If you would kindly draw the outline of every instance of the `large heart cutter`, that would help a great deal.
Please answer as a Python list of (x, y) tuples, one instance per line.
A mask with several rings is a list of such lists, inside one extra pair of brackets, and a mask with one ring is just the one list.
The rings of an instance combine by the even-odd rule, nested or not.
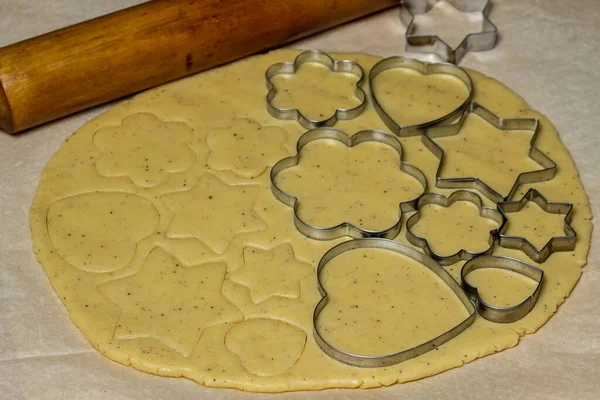
[[(475, 307), (461, 287), (447, 271), (431, 258), (415, 249), (396, 241), (378, 238), (365, 238), (344, 242), (330, 249), (321, 259), (318, 265), (317, 271), (318, 289), (323, 297), (316, 306), (313, 315), (313, 333), (316, 341), (322, 350), (331, 357), (341, 362), (360, 367), (384, 367), (399, 363), (421, 355), (438, 347), (457, 336), (472, 324), (476, 315)], [(415, 347), (392, 354), (380, 356), (368, 356), (355, 354), (344, 351), (336, 347), (323, 338), (317, 327), (317, 319), (322, 310), (326, 307), (328, 300), (328, 295), (321, 282), (320, 277), (323, 270), (332, 259), (345, 252), (361, 248), (382, 249), (392, 251), (413, 259), (432, 271), (449, 286), (465, 307), (469, 316), (451, 329), (444, 333)]]

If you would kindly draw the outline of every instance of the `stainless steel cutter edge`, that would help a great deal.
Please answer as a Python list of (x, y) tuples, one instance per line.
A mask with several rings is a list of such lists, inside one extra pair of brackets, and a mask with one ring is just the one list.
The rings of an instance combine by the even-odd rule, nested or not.
[(493, 49), (497, 43), (498, 35), (497, 27), (489, 19), (490, 8), (490, 0), (444, 0), (461, 12), (481, 12), (483, 17), (482, 31), (467, 34), (457, 47), (453, 48), (437, 35), (425, 35), (413, 34), (415, 27), (415, 15), (427, 13), (439, 0), (400, 0), (400, 19), (406, 27), (406, 51), (436, 54), (445, 61), (458, 65), (466, 53), (473, 51), (484, 51)]
[[(483, 255), (475, 258), (465, 263), (461, 270), (461, 279), (462, 285), (469, 296), (475, 303), (479, 314), (484, 318), (493, 322), (500, 323), (511, 323), (523, 318), (533, 309), (538, 299), (541, 290), (544, 274), (543, 270), (517, 259), (507, 257), (487, 255)], [(524, 275), (536, 281), (537, 285), (533, 293), (519, 304), (508, 307), (499, 307), (491, 305), (483, 300), (479, 295), (477, 287), (469, 283), (466, 278), (469, 273), (478, 269), (484, 269), (487, 268), (496, 268), (508, 270)]]
[[(381, 60), (374, 65), (370, 70), (368, 78), (372, 101), (375, 110), (381, 119), (390, 130), (395, 134), (402, 137), (414, 136), (422, 133), (427, 127), (452, 121), (463, 112), (470, 104), (473, 94), (473, 83), (468, 73), (461, 68), (455, 65), (446, 63), (424, 63), (412, 58), (397, 56), (393, 56)], [(439, 74), (446, 74), (454, 76), (464, 83), (468, 91), (468, 96), (458, 107), (449, 113), (433, 120), (418, 124), (412, 125), (400, 125), (386, 112), (378, 100), (374, 84), (376, 77), (383, 72), (395, 68), (406, 68), (414, 70), (424, 75)]]
[[(447, 197), (441, 194), (432, 192), (424, 194), (418, 201), (417, 206), (417, 212), (407, 219), (406, 225), (407, 229), (406, 234), (408, 241), (412, 244), (421, 248), (425, 253), (443, 266), (454, 264), (460, 261), (467, 261), (479, 256), (492, 253), (498, 234), (503, 228), (506, 222), (506, 216), (496, 208), (484, 207), (481, 197), (472, 191), (462, 190), (457, 190)], [(451, 255), (442, 255), (432, 250), (426, 238), (413, 233), (411, 229), (420, 220), (420, 208), (426, 205), (435, 204), (446, 208), (459, 201), (466, 201), (471, 203), (478, 207), (480, 217), (493, 220), (499, 224), (498, 228), (492, 229), (489, 233), (489, 247), (483, 251), (473, 252), (463, 248)]]
[[(402, 160), (403, 156), (403, 147), (397, 138), (385, 132), (376, 130), (361, 130), (350, 137), (340, 129), (324, 127), (307, 131), (298, 140), (296, 148), (296, 155), (285, 158), (276, 163), (270, 171), (271, 189), (276, 198), (283, 203), (293, 208), (294, 212), (294, 222), (298, 230), (307, 237), (319, 240), (329, 240), (340, 237), (349, 236), (354, 238), (373, 237), (393, 238), (400, 232), (402, 224), (402, 213), (416, 210), (416, 205), (419, 198), (427, 189), (427, 181), (423, 172), (413, 165)], [(403, 172), (416, 179), (423, 187), (423, 192), (416, 198), (400, 203), (398, 221), (390, 227), (382, 230), (370, 230), (361, 228), (349, 222), (344, 222), (332, 227), (319, 227), (308, 224), (299, 217), (298, 212), (299, 202), (296, 197), (280, 189), (276, 183), (276, 176), (285, 169), (298, 165), (300, 161), (301, 149), (309, 143), (320, 139), (331, 139), (336, 140), (350, 147), (366, 142), (377, 142), (385, 144), (393, 148), (399, 155), (399, 169)]]
[[(557, 164), (539, 149), (535, 145), (539, 132), (539, 120), (534, 118), (502, 118), (496, 115), (475, 101), (471, 101), (470, 105), (457, 123), (429, 127), (421, 137), (424, 145), (440, 160), (436, 173), (436, 186), (442, 188), (467, 189), (476, 189), (492, 201), (496, 203), (512, 198), (516, 193), (521, 185), (550, 180), (555, 176)], [(541, 165), (543, 169), (523, 172), (519, 174), (508, 194), (504, 196), (475, 176), (454, 178), (440, 178), (444, 164), (444, 150), (432, 139), (455, 135), (459, 133), (469, 113), (474, 113), (499, 130), (532, 130), (533, 134), (530, 144), (529, 157)]]
[[(341, 362), (360, 367), (384, 367), (399, 363), (423, 354), (436, 348), (457, 336), (472, 324), (476, 316), (476, 311), (475, 307), (461, 287), (447, 271), (434, 260), (421, 252), (399, 242), (387, 239), (377, 238), (365, 238), (347, 241), (337, 245), (324, 254), (317, 267), (317, 279), (319, 291), (323, 297), (316, 306), (313, 313), (313, 334), (317, 343), (323, 351), (331, 357)], [(378, 248), (393, 251), (413, 259), (432, 271), (447, 284), (461, 301), (469, 314), (467, 318), (448, 331), (415, 347), (392, 354), (380, 356), (366, 356), (346, 352), (334, 346), (325, 339), (319, 331), (317, 323), (318, 316), (328, 303), (328, 295), (321, 282), (320, 277), (323, 270), (332, 259), (345, 252), (360, 248)]]
[[(288, 120), (297, 120), (304, 128), (309, 129), (332, 126), (339, 120), (346, 120), (358, 117), (364, 110), (366, 106), (366, 95), (361, 86), (364, 79), (364, 72), (361, 66), (357, 62), (350, 60), (335, 60), (326, 53), (318, 50), (309, 50), (298, 55), (293, 62), (281, 62), (270, 66), (266, 71), (265, 75), (268, 91), (266, 97), (267, 109), (270, 115), (277, 119)], [(355, 93), (360, 102), (358, 106), (345, 109), (340, 107), (334, 111), (333, 115), (327, 118), (319, 120), (309, 119), (298, 108), (283, 108), (275, 106), (272, 102), (277, 94), (277, 88), (272, 82), (272, 77), (282, 74), (294, 74), (300, 66), (309, 63), (318, 63), (327, 67), (333, 72), (349, 73), (358, 77)]]
[(520, 200), (503, 202), (498, 203), (498, 208), (508, 221), (509, 217), (506, 214), (519, 211), (524, 207), (527, 202), (534, 202), (547, 213), (559, 214), (564, 215), (564, 236), (557, 236), (550, 238), (546, 244), (540, 249), (537, 248), (526, 238), (522, 236), (511, 236), (504, 233), (508, 227), (508, 223), (499, 230), (498, 242), (499, 246), (507, 248), (520, 250), (526, 254), (529, 258), (538, 263), (544, 263), (554, 252), (569, 251), (575, 250), (577, 236), (576, 231), (572, 228), (571, 223), (573, 203), (556, 202), (548, 201), (536, 188), (530, 188), (523, 196)]

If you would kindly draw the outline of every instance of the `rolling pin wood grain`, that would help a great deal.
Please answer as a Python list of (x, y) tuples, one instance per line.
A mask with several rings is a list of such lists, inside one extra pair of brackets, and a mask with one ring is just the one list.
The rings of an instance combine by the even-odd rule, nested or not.
[(256, 53), (386, 8), (397, 4), (395, 0), (159, 0), (146, 3), (1, 48), (0, 53), (0, 129), (12, 134), (87, 108)]

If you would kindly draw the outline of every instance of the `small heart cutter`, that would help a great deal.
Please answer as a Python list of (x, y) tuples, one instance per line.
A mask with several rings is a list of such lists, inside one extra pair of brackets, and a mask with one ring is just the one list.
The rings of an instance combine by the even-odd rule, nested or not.
[[(464, 264), (461, 270), (461, 278), (463, 287), (475, 304), (480, 315), (487, 320), (498, 323), (511, 323), (523, 318), (533, 309), (538, 299), (541, 290), (544, 274), (543, 270), (529, 264), (513, 258), (499, 256), (485, 255), (473, 259)], [(488, 268), (494, 268), (507, 270), (515, 272), (525, 276), (537, 282), (536, 289), (529, 297), (519, 304), (509, 307), (499, 307), (493, 306), (485, 302), (479, 295), (477, 287), (470, 284), (465, 278), (469, 273), (479, 269), (486, 269)]]
[(406, 51), (436, 54), (445, 61), (455, 64), (459, 63), (467, 52), (478, 51), (485, 51), (493, 49), (497, 43), (498, 31), (496, 27), (489, 19), (490, 5), (490, 0), (444, 0), (459, 11), (467, 13), (472, 12), (481, 12), (483, 17), (482, 27), (480, 32), (468, 33), (457, 47), (453, 48), (437, 35), (426, 35), (414, 34), (415, 26), (415, 15), (428, 13), (439, 0), (401, 0), (400, 19), (406, 27)]
[[(472, 324), (476, 315), (475, 307), (461, 287), (447, 271), (431, 258), (415, 249), (396, 241), (378, 238), (365, 238), (344, 242), (332, 248), (322, 257), (318, 265), (317, 272), (318, 288), (322, 298), (316, 306), (313, 315), (313, 332), (316, 342), (324, 352), (334, 359), (347, 364), (360, 367), (384, 367), (399, 363), (421, 355), (438, 347), (460, 334)], [(336, 347), (323, 338), (317, 327), (317, 319), (322, 310), (326, 307), (328, 300), (328, 295), (321, 283), (321, 273), (332, 259), (345, 252), (362, 248), (372, 248), (388, 250), (401, 254), (418, 262), (433, 272), (449, 286), (462, 303), (469, 314), (467, 318), (448, 331), (432, 339), (412, 348), (388, 355), (378, 356), (368, 356), (355, 354), (344, 351)]]
[(399, 154), (399, 169), (403, 172), (416, 179), (423, 187), (423, 194), (427, 189), (427, 181), (424, 173), (412, 164), (402, 161), (403, 151), (402, 145), (397, 138), (382, 131), (374, 130), (362, 130), (350, 137), (341, 130), (334, 128), (316, 128), (305, 133), (299, 138), (296, 148), (298, 154), (283, 159), (276, 163), (270, 171), (271, 189), (276, 198), (283, 203), (293, 208), (294, 212), (294, 222), (296, 227), (301, 233), (310, 238), (320, 240), (329, 240), (345, 236), (349, 236), (355, 238), (372, 237), (393, 238), (397, 236), (401, 229), (402, 213), (415, 211), (417, 203), (419, 197), (400, 203), (398, 220), (394, 225), (382, 230), (370, 230), (361, 228), (349, 222), (344, 222), (332, 227), (320, 227), (309, 224), (301, 219), (298, 214), (299, 204), (297, 198), (279, 188), (276, 183), (276, 176), (286, 169), (298, 165), (300, 161), (302, 148), (311, 142), (324, 139), (336, 140), (350, 147), (366, 142), (377, 142), (385, 144), (393, 148)]
[[(410, 243), (421, 248), (425, 253), (443, 266), (454, 264), (462, 260), (467, 261), (481, 255), (490, 254), (493, 249), (498, 234), (502, 229), (506, 222), (506, 216), (495, 208), (484, 207), (483, 202), (480, 196), (473, 192), (465, 190), (460, 190), (452, 193), (449, 197), (436, 193), (428, 193), (424, 195), (418, 200), (417, 207), (417, 212), (408, 219), (406, 224), (407, 228), (406, 236)], [(483, 251), (477, 252), (473, 252), (465, 249), (461, 249), (457, 252), (451, 255), (442, 255), (432, 250), (426, 238), (413, 233), (411, 229), (420, 220), (420, 209), (426, 205), (437, 205), (447, 208), (459, 201), (464, 201), (469, 202), (478, 207), (480, 216), (495, 221), (500, 226), (489, 232), (489, 247)]]
[(531, 201), (535, 203), (547, 213), (558, 214), (564, 215), (564, 236), (559, 236), (553, 237), (540, 249), (536, 248), (531, 242), (524, 237), (520, 236), (511, 236), (504, 233), (508, 227), (508, 223), (500, 230), (498, 244), (502, 247), (520, 250), (526, 254), (529, 258), (538, 263), (544, 263), (554, 252), (571, 251), (575, 249), (577, 236), (575, 231), (570, 224), (572, 216), (572, 211), (573, 207), (572, 203), (553, 202), (549, 201), (535, 188), (530, 188), (520, 200), (503, 202), (498, 203), (498, 209), (508, 218), (507, 214), (520, 211), (527, 203)]
[[(475, 101), (472, 101), (469, 107), (457, 123), (429, 127), (421, 137), (423, 144), (440, 160), (436, 174), (436, 186), (442, 188), (467, 188), (477, 190), (495, 203), (507, 200), (514, 196), (521, 185), (551, 180), (555, 175), (557, 166), (555, 162), (535, 146), (539, 131), (538, 129), (539, 123), (538, 119), (530, 118), (516, 118), (508, 119), (499, 117)], [(534, 132), (530, 144), (529, 157), (541, 165), (542, 169), (524, 172), (519, 175), (508, 194), (504, 195), (500, 193), (475, 176), (467, 177), (445, 178), (440, 177), (444, 166), (444, 150), (433, 140), (437, 138), (455, 135), (459, 133), (467, 116), (472, 113), (476, 114), (497, 129), (506, 131), (519, 130), (529, 130)]]
[[(452, 64), (444, 63), (436, 63), (434, 64), (426, 63), (410, 58), (398, 56), (393, 56), (380, 61), (370, 70), (369, 77), (369, 84), (371, 91), (372, 101), (374, 108), (381, 119), (390, 130), (395, 134), (402, 137), (406, 137), (420, 135), (428, 127), (453, 121), (468, 107), (473, 95), (473, 86), (471, 78), (465, 70)], [(460, 80), (466, 87), (468, 91), (468, 95), (464, 101), (455, 109), (449, 113), (436, 119), (413, 125), (401, 125), (394, 120), (385, 110), (378, 100), (374, 84), (375, 78), (385, 71), (397, 68), (405, 68), (414, 70), (424, 75), (443, 74), (454, 76)]]
[[(297, 56), (293, 62), (281, 62), (273, 65), (268, 68), (265, 75), (268, 91), (266, 98), (267, 107), (269, 114), (275, 118), (283, 120), (297, 120), (305, 129), (312, 129), (320, 127), (328, 127), (332, 126), (339, 120), (347, 120), (355, 118), (362, 114), (366, 105), (366, 97), (365, 93), (361, 87), (364, 77), (364, 73), (362, 67), (354, 61), (348, 60), (340, 60), (336, 61), (326, 53), (316, 50), (310, 50), (302, 53)], [(360, 102), (360, 104), (352, 108), (339, 108), (335, 110), (333, 115), (327, 118), (318, 120), (307, 118), (298, 108), (285, 108), (274, 106), (273, 101), (277, 94), (277, 88), (272, 82), (273, 77), (284, 74), (289, 75), (295, 74), (298, 69), (303, 65), (309, 63), (317, 63), (325, 66), (333, 72), (348, 73), (358, 77), (355, 94)]]

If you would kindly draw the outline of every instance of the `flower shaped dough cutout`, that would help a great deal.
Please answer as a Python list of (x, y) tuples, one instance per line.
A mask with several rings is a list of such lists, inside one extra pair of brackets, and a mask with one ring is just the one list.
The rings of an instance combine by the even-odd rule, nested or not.
[[(315, 50), (300, 53), (293, 62), (283, 62), (275, 64), (268, 68), (265, 75), (268, 89), (266, 100), (268, 112), (275, 118), (285, 120), (297, 120), (301, 125), (307, 129), (332, 126), (339, 120), (346, 120), (356, 118), (364, 111), (366, 104), (366, 97), (365, 93), (360, 86), (364, 78), (364, 72), (358, 63), (350, 60), (341, 60), (335, 61), (327, 54), (323, 52)], [(315, 63), (320, 64), (328, 68), (331, 72), (338, 73), (348, 73), (354, 75), (358, 78), (355, 88), (355, 96), (360, 102), (357, 106), (349, 108), (336, 108), (332, 116), (321, 119), (312, 119), (307, 117), (297, 108), (284, 108), (273, 105), (273, 102), (278, 92), (276, 87), (272, 80), (275, 76), (295, 74), (301, 66), (310, 63)]]
[[(348, 236), (356, 238), (367, 237), (377, 237), (392, 238), (398, 235), (401, 228), (401, 221), (402, 213), (416, 210), (417, 200), (425, 191), (427, 187), (426, 177), (418, 168), (402, 160), (403, 149), (397, 138), (382, 131), (372, 130), (365, 130), (358, 132), (351, 137), (339, 129), (331, 128), (319, 128), (308, 131), (299, 138), (297, 145), (297, 154), (279, 161), (272, 169), (270, 175), (272, 192), (280, 201), (294, 209), (294, 221), (297, 228), (304, 235), (314, 239), (323, 240), (328, 240), (344, 236)], [(408, 200), (400, 202), (398, 208), (398, 217), (395, 223), (384, 229), (367, 229), (347, 221), (340, 222), (336, 225), (323, 227), (308, 223), (298, 215), (302, 200), (283, 190), (277, 182), (278, 175), (287, 169), (301, 164), (303, 147), (312, 142), (327, 139), (339, 142), (350, 148), (365, 142), (375, 142), (382, 143), (390, 147), (398, 154), (399, 164), (399, 170), (413, 178), (417, 181), (421, 188), (416, 196)], [(375, 171), (370, 181), (373, 187), (378, 186), (372, 183), (379, 179), (388, 179), (379, 172)], [(335, 189), (339, 192), (344, 190), (339, 184)], [(327, 168), (323, 168), (323, 174), (330, 172)], [(318, 182), (313, 182), (312, 185), (318, 185)], [(350, 185), (351, 190), (356, 185)], [(348, 197), (353, 193), (346, 193)]]
[[(466, 261), (482, 255), (491, 253), (499, 232), (503, 227), (506, 221), (505, 217), (501, 212), (494, 208), (483, 207), (482, 199), (476, 193), (464, 190), (460, 190), (452, 193), (449, 197), (436, 193), (427, 193), (420, 198), (417, 204), (418, 211), (407, 220), (407, 238), (410, 243), (423, 249), (425, 253), (443, 266), (454, 264), (462, 260)], [(447, 208), (460, 201), (467, 202), (474, 204), (478, 208), (480, 217), (490, 219), (496, 222), (499, 227), (492, 230), (489, 233), (488, 241), (489, 245), (485, 250), (476, 252), (463, 248), (451, 255), (443, 255), (433, 251), (425, 237), (415, 234), (412, 229), (420, 220), (421, 207), (433, 204)]]

